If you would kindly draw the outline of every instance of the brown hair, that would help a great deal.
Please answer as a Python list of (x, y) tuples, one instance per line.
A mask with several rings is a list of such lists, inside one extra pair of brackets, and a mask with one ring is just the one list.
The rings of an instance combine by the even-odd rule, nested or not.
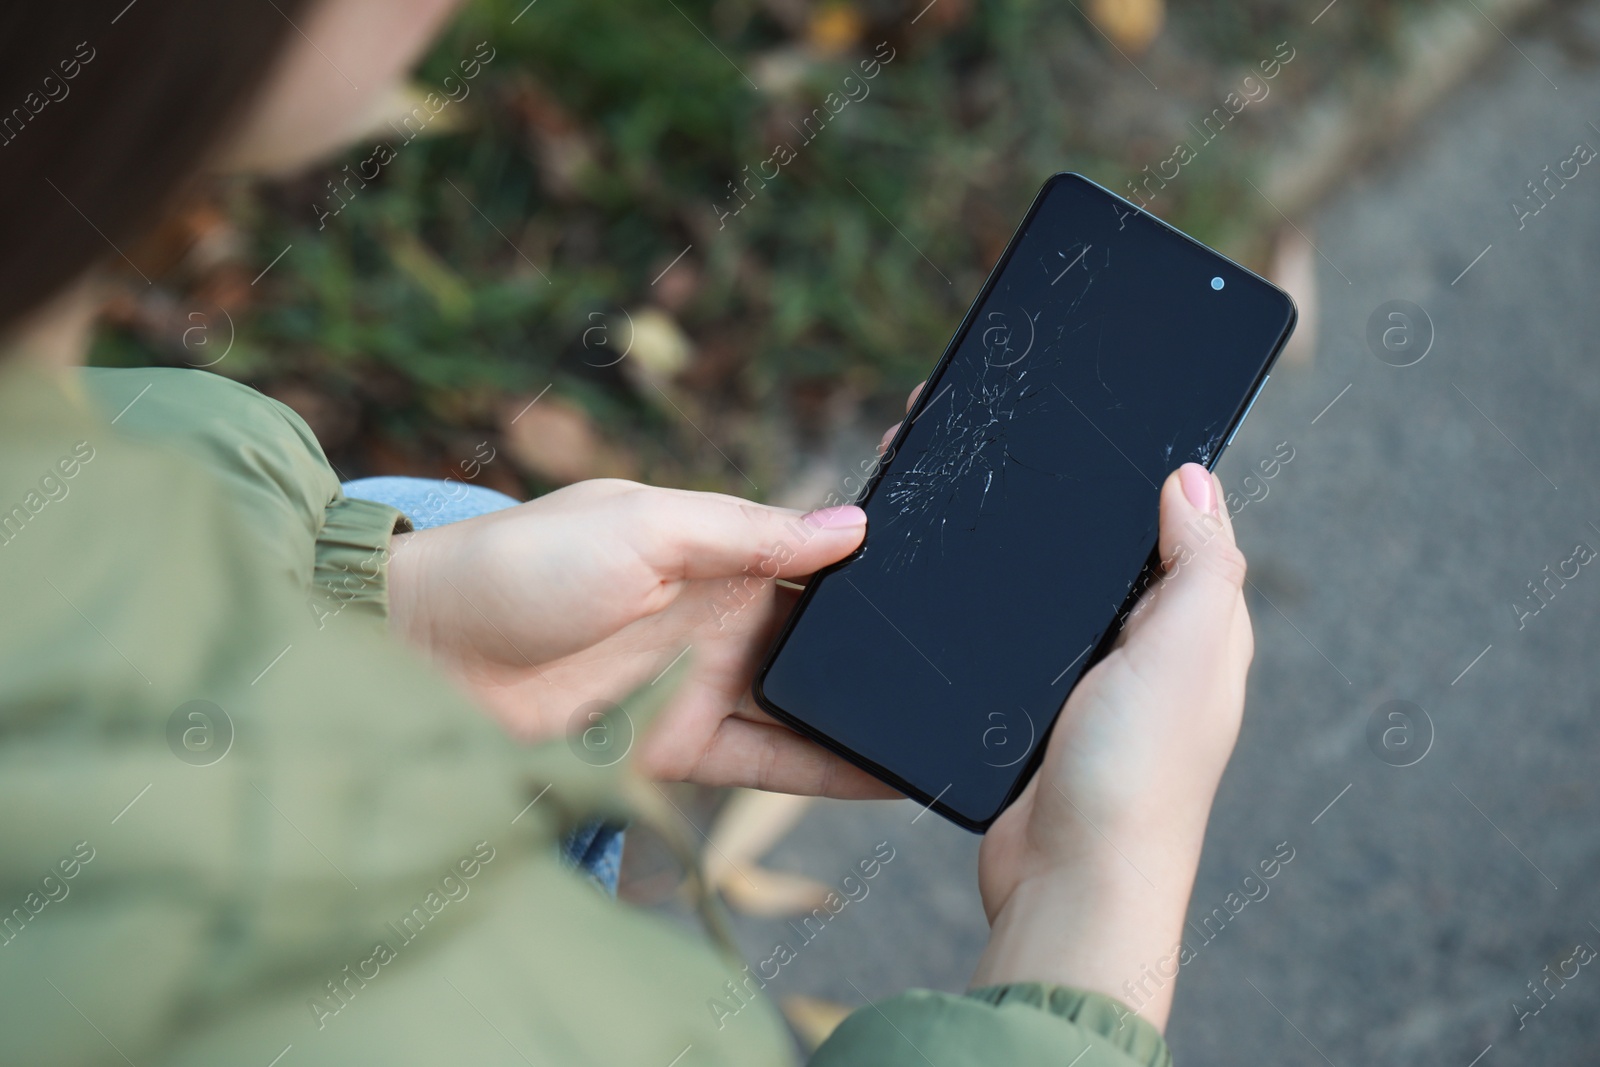
[(22, 0), (0, 6), (0, 335), (101, 261), (120, 260), (175, 202), (252, 99), (311, 0)]

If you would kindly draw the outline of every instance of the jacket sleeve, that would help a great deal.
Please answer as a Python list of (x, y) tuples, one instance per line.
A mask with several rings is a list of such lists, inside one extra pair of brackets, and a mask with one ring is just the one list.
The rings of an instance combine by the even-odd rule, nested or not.
[(320, 624), (349, 606), (361, 612), (388, 617), (387, 575), (392, 535), (412, 529), (405, 516), (389, 505), (346, 497), (340, 491), (324, 508), (323, 522), (317, 532), (310, 602)]
[(1066, 987), (1039, 983), (1019, 983), (974, 989), (963, 996), (917, 989), (856, 1011), (842, 1023), (812, 1057), (809, 1067), (911, 1067), (935, 1062), (940, 1067), (998, 1064), (1019, 1067), (1047, 1064), (1060, 1067), (1170, 1067), (1172, 1060), (1164, 1039), (1156, 1028), (1111, 997)]
[[(387, 614), (387, 568), (391, 535), (411, 529), (409, 520), (391, 506), (345, 497), (337, 476), (308, 425), (292, 409), (237, 382), (204, 370), (165, 368), (84, 368), (79, 374), (87, 392), (121, 433), (166, 447), (206, 466), (222, 481), (232, 506), (242, 513), (248, 534), (256, 536), (253, 557), (266, 563), (302, 591), (309, 611), (322, 628), (338, 615), (384, 618)], [(281, 536), (285, 528), (303, 531), (307, 538)]]

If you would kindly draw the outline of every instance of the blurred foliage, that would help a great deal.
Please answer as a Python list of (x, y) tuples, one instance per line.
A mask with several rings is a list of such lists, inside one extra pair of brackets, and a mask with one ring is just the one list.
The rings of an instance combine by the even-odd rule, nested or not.
[[(1345, 0), (1312, 31), (1301, 3), (1200, 1), (1172, 14), (1148, 56), (1114, 50), (1075, 4), (784, 0), (475, 0), (418, 71), (420, 91), (470, 93), (443, 108), (414, 141), (387, 126), (314, 175), (262, 189), (233, 184), (215, 195), (247, 249), (222, 282), (215, 268), (188, 282), (188, 301), (229, 310), (232, 348), (217, 370), (261, 385), (306, 413), (345, 475), (399, 471), (439, 475), (471, 450), (462, 441), (511, 432), (510, 416), (546, 387), (601, 429), (611, 458), (574, 467), (747, 493), (787, 476), (794, 442), (826, 431), (837, 400), (900, 394), (927, 372), (1039, 184), (1054, 170), (1081, 170), (1119, 192), (1139, 167), (1169, 153), (1168, 127), (1209, 109), (1237, 76), (1287, 38), (1301, 55), (1281, 80), (1281, 92), (1307, 94), (1333, 75), (1353, 51), (1378, 56), (1397, 16), (1379, 0)], [(1205, 240), (1240, 226), (1239, 175), (1250, 167), (1249, 137), (1241, 132), (1230, 152), (1211, 150), (1157, 210)], [(164, 346), (146, 305), (98, 350), (98, 362), (206, 362), (172, 340), (186, 320), (167, 307)], [(563, 479), (527, 462), (520, 475), (536, 488)], [(795, 156), (764, 182), (775, 149), (787, 143)], [(797, 129), (815, 114), (827, 122), (809, 143)], [(831, 113), (828, 102), (864, 86), (867, 95)], [(1129, 21), (1159, 28), (1158, 2)], [(1150, 92), (1146, 69), (1159, 71), (1167, 93)], [(462, 63), (494, 52), (465, 82)], [(675, 338), (690, 342), (685, 366), (674, 360)], [(861, 64), (892, 54), (869, 81)], [(287, 247), (290, 251), (255, 283), (245, 284)]]

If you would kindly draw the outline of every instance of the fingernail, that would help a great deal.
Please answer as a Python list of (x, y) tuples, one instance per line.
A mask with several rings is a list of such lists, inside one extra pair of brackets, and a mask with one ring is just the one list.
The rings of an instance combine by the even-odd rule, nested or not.
[(867, 518), (862, 508), (850, 505), (827, 508), (809, 512), (803, 518), (806, 523), (812, 526), (824, 529), (845, 529), (866, 526)]
[(1186, 463), (1180, 469), (1179, 473), (1182, 489), (1187, 500), (1199, 511), (1216, 514), (1214, 487), (1211, 475), (1204, 467), (1194, 463)]

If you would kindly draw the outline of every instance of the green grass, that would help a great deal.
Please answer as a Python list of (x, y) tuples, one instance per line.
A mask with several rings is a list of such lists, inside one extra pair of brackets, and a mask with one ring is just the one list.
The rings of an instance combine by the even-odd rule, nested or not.
[[(293, 378), (363, 414), (362, 433), (335, 458), (357, 470), (368, 466), (374, 440), (423, 458), (448, 456), (461, 434), (493, 432), (498, 398), (545, 388), (582, 404), (648, 479), (748, 491), (717, 447), (767, 486), (784, 465), (765, 428), (794, 412), (793, 397), (845, 389), (858, 396), (897, 396), (926, 373), (1038, 185), (1054, 170), (1077, 169), (1119, 191), (1126, 177), (1171, 148), (1103, 125), (1104, 108), (1165, 108), (1171, 101), (1151, 95), (1072, 6), (1029, 2), (946, 5), (910, 26), (919, 4), (864, 3), (860, 42), (837, 57), (808, 59), (793, 93), (781, 93), (772, 57), (798, 48), (796, 33), (755, 0), (539, 0), (512, 24), (526, 0), (476, 0), (424, 63), (418, 81), (437, 88), (486, 39), (496, 51), (463, 103), (445, 109), (459, 130), (396, 145), (396, 158), (322, 230), (316, 222), (329, 182), (372, 155), (376, 138), (315, 175), (262, 191), (235, 190), (231, 211), (249, 232), (256, 270), (289, 244), (294, 249), (260, 284), (222, 371), (262, 385)], [(1347, 54), (1380, 52), (1394, 19), (1377, 0), (1344, 0), (1312, 30), (1301, 4), (1200, 2), (1174, 13), (1169, 34), (1225, 79), (1290, 38), (1298, 51), (1296, 80), (1332, 79)], [(672, 312), (702, 355), (668, 402), (617, 367), (598, 367), (583, 338), (593, 324), (669, 296), (652, 280), (689, 245), (674, 273), (699, 279)], [(1199, 162), (1163, 213), (1204, 240), (1240, 226), (1239, 189), (1253, 157), (1240, 145)], [(848, 105), (807, 145), (788, 126), (840, 88), (881, 41), (894, 50), (862, 101)], [(721, 228), (717, 216), (729, 186), (787, 139), (798, 154)], [(101, 345), (98, 362), (148, 361), (146, 345), (115, 335)]]

